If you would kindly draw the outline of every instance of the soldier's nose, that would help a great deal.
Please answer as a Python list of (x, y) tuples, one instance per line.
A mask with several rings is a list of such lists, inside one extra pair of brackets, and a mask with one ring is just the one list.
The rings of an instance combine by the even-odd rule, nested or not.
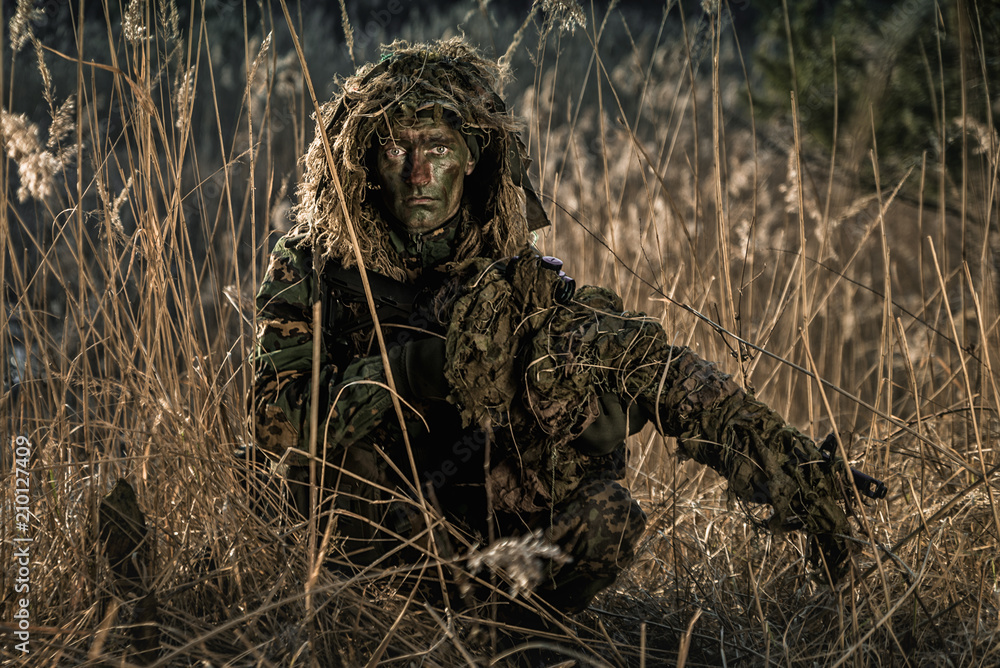
[(409, 172), (407, 176), (407, 180), (411, 185), (420, 186), (428, 184), (431, 180), (431, 173), (430, 164), (424, 157), (417, 153), (411, 159), (409, 166)]

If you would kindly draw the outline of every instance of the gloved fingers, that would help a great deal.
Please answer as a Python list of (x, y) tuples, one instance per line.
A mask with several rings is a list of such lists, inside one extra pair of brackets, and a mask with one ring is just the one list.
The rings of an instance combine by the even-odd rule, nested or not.
[(448, 397), (449, 387), (444, 375), (445, 343), (443, 338), (433, 336), (392, 347), (388, 350), (389, 365), (397, 390), (402, 398), (408, 401), (421, 400), (440, 400)]
[(409, 342), (404, 345), (406, 352), (407, 365), (415, 370), (442, 370), (445, 362), (446, 350), (445, 339), (437, 336), (431, 336)]
[(617, 429), (619, 426), (624, 434), (626, 423), (626, 415), (621, 402), (619, 395), (609, 392), (604, 394), (599, 398), (599, 402), (601, 413), (597, 419), (598, 421), (603, 420), (607, 421), (609, 425), (613, 425)]
[(600, 413), (590, 425), (571, 444), (584, 455), (595, 456), (608, 454), (624, 441), (627, 434), (627, 418), (618, 395), (613, 393), (607, 393), (599, 397), (598, 404)]
[(434, 400), (444, 400), (448, 396), (450, 389), (444, 374), (444, 367), (446, 356), (445, 339), (438, 337), (433, 336), (404, 344), (403, 358), (405, 365), (407, 380), (415, 398)]

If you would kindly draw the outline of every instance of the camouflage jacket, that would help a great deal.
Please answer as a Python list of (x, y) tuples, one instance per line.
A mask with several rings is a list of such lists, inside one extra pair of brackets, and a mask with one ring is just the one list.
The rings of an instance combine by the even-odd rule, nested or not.
[[(313, 349), (313, 302), (320, 300), (323, 312), (319, 389), (319, 423), (322, 428), (317, 440), (319, 450), (330, 457), (332, 453), (364, 439), (398, 443), (401, 431), (391, 403), (381, 356), (369, 319), (367, 304), (337, 289), (326, 280), (326, 268), (340, 265), (335, 259), (327, 259), (319, 277), (314, 265), (312, 244), (305, 237), (286, 235), (277, 242), (256, 299), (255, 395), (253, 399), (257, 444), (276, 458), (286, 455), (288, 465), (305, 465), (309, 448)], [(448, 277), (438, 269), (451, 258), (456, 226), (452, 224), (416, 238), (393, 231), (390, 239), (403, 257), (408, 274), (431, 288)], [(413, 414), (406, 419), (410, 436), (421, 433), (423, 423)], [(387, 344), (414, 333), (385, 327)]]

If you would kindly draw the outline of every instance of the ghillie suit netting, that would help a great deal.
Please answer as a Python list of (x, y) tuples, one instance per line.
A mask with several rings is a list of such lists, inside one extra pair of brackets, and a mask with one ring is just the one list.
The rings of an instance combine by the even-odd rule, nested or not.
[[(403, 260), (390, 242), (370, 150), (390, 135), (390, 125), (406, 125), (425, 115), (448, 122), (461, 132), (477, 162), (475, 171), (465, 180), (465, 209), (456, 249), (456, 261), (478, 256), (512, 255), (528, 244), (528, 233), (549, 223), (527, 176), (529, 161), (526, 148), (518, 136), (516, 123), (499, 94), (509, 73), (496, 62), (483, 57), (461, 37), (423, 44), (398, 41), (384, 47), (381, 61), (367, 65), (340, 83), (342, 92), (320, 108), (316, 136), (303, 159), (305, 173), (298, 190), (296, 233), (307, 236), (322, 256), (336, 258), (345, 268), (357, 264), (344, 213), (352, 220), (366, 269), (398, 279), (404, 279)], [(332, 150), (332, 156), (343, 195), (343, 203), (333, 182), (322, 136), (324, 129)]]
[(579, 452), (570, 444), (597, 415), (599, 398), (609, 391), (637, 404), (661, 435), (676, 437), (681, 454), (713, 469), (728, 480), (728, 492), (744, 502), (767, 502), (774, 508), (766, 527), (778, 531), (791, 527), (804, 529), (812, 538), (812, 561), (821, 565), (821, 554), (834, 580), (846, 572), (853, 543), (845, 504), (849, 498), (848, 468), (840, 460), (825, 458), (814, 442), (687, 347), (672, 346), (659, 323), (643, 314), (626, 312), (620, 298), (610, 290), (590, 286), (579, 289), (571, 300), (556, 300), (557, 275), (537, 261), (500, 262), (478, 259), (468, 263), (449, 296), (443, 297), (437, 317), (447, 332), (447, 361), (445, 373), (466, 426), (476, 424), (492, 432), (497, 442), (488, 483), (495, 506), (508, 511), (534, 511), (560, 502), (598, 461)]

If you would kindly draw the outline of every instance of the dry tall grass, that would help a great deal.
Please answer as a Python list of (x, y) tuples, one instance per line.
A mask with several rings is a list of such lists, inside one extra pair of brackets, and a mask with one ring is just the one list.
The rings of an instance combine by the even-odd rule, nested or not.
[[(763, 533), (724, 497), (724, 480), (671, 456), (672, 445), (645, 431), (632, 441), (630, 486), (651, 517), (638, 562), (589, 610), (535, 643), (558, 644), (581, 665), (996, 665), (1000, 656), (1000, 480), (997, 453), (1000, 399), (991, 357), (999, 349), (996, 257), (998, 140), (991, 125), (968, 147), (957, 181), (930, 155), (908, 175), (905, 201), (891, 184), (860, 183), (787, 124), (755, 122), (747, 110), (755, 81), (728, 26), (730, 9), (686, 17), (672, 5), (656, 27), (616, 10), (587, 14), (586, 26), (569, 33), (544, 12), (575, 3), (544, 2), (513, 57), (520, 88), (512, 89), (555, 225), (538, 242), (580, 280), (614, 286), (638, 309), (661, 314), (666, 327), (817, 438), (837, 429), (852, 464), (888, 481), (890, 495), (858, 511), (859, 554), (852, 579), (831, 590), (806, 565), (804, 539)], [(263, 521), (250, 506), (243, 464), (230, 454), (248, 442), (252, 297), (270, 246), (284, 228), (297, 157), (310, 137), (312, 104), (279, 2), (258, 9), (223, 0), (176, 14), (171, 3), (132, 1), (102, 20), (53, 3), (32, 17), (32, 2), (19, 3), (1, 65), (4, 167), (0, 209), (1, 359), (21, 379), (17, 401), (6, 385), (0, 416), (5, 439), (2, 529), (3, 659), (14, 665), (121, 665), (139, 658), (130, 646), (144, 606), (119, 588), (98, 549), (97, 507), (120, 476), (132, 482), (148, 526), (149, 556), (141, 565), (144, 589), (155, 593), (161, 665), (492, 665), (503, 654), (490, 616), (426, 606), (398, 570), (349, 577), (311, 565), (303, 528), (282, 515)], [(524, 17), (496, 16), (485, 2), (428, 17), (412, 6), (406, 37), (436, 38), (463, 22), (469, 36), (501, 54)], [(340, 20), (289, 8), (320, 96), (331, 74), (351, 68)], [(17, 538), (30, 536), (30, 655), (18, 650)], [(386, 21), (353, 6), (357, 58), (371, 58)], [(26, 463), (30, 478), (30, 530), (17, 527), (17, 472)], [(28, 462), (11, 457), (19, 436), (31, 442)], [(59, 30), (71, 50), (51, 47)], [(878, 174), (878, 144), (869, 157)]]

